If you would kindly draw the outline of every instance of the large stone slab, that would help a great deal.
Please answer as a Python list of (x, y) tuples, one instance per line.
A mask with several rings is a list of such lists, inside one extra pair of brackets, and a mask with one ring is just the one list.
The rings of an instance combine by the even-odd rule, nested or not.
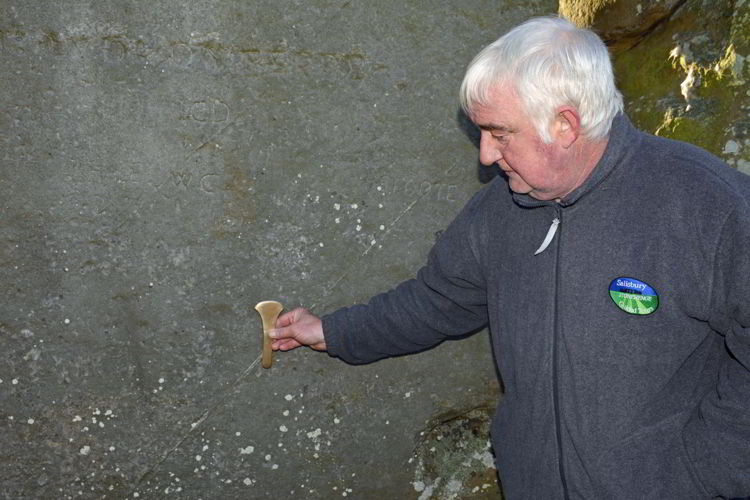
[[(0, 345), (4, 361), (0, 369), (1, 498), (417, 498), (441, 478), (426, 478), (420, 454), (420, 434), (438, 414), (471, 412), (498, 399), (498, 387), (485, 332), (422, 354), (355, 368), (306, 349), (278, 356), (271, 370), (260, 369), (261, 329), (253, 304), (264, 299), (280, 300), (288, 309), (303, 304), (318, 313), (363, 300), (415, 274), (437, 234), (480, 186), (475, 147), (457, 117), (457, 88), (468, 60), (484, 45), (530, 15), (555, 12), (556, 1), (485, 1), (412, 3), (328, 1), (24, 2), (12, 0), (0, 4), (0, 97)], [(466, 499), (473, 489), (496, 492), (496, 484), (453, 484), (451, 496)], [(487, 474), (485, 459), (476, 477)]]

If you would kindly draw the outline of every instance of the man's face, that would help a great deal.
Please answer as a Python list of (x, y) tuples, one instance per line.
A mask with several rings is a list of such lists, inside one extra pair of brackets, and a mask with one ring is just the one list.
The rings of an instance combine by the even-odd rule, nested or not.
[(559, 145), (553, 125), (551, 130), (552, 142), (546, 145), (538, 135), (530, 119), (526, 116), (519, 98), (513, 90), (509, 90), (505, 87), (494, 87), (489, 94), (489, 104), (485, 106), (476, 106), (471, 115), (472, 121), (480, 128), (480, 144), (479, 159), (482, 164), (488, 166), (497, 163), (507, 176), (511, 190), (542, 200), (549, 200), (561, 198), (575, 188), (575, 179), (565, 164), (565, 149)]

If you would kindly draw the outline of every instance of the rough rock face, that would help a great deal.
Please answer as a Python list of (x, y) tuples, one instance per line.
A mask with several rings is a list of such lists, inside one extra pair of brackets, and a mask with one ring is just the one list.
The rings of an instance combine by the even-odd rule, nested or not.
[(623, 47), (631, 47), (672, 15), (675, 9), (684, 4), (686, 0), (633, 0), (629, 1), (613, 0), (560, 0), (559, 7), (560, 14), (579, 25), (592, 26), (610, 46), (614, 44)]
[[(580, 25), (588, 25), (607, 40), (612, 49), (618, 85), (625, 95), (627, 111), (638, 127), (655, 134), (691, 142), (707, 149), (741, 171), (750, 174), (750, 77), (746, 60), (750, 52), (750, 2), (743, 0), (715, 0), (647, 1), (623, 0), (590, 2), (561, 0), (559, 12)], [(644, 35), (633, 45), (634, 34), (639, 33), (638, 18), (642, 21), (640, 33)], [(666, 15), (655, 22), (658, 12)]]

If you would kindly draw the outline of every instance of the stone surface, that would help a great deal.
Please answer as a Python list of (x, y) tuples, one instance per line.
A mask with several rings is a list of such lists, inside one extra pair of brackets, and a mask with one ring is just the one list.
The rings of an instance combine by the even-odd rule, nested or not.
[(503, 497), (498, 485), (497, 476), (490, 442), (487, 438), (490, 431), (490, 424), (493, 408), (488, 406), (460, 412), (454, 410), (438, 416), (431, 421), (425, 431), (421, 432), (415, 455), (417, 462), (414, 488), (420, 494), (419, 499), (437, 498), (443, 500), (452, 500), (460, 498), (483, 499), (499, 499)]
[[(750, 65), (746, 64), (750, 51), (750, 3), (743, 0), (687, 0), (673, 3), (678, 7), (631, 47), (626, 39), (613, 42), (613, 56), (618, 86), (625, 96), (627, 112), (637, 126), (652, 133), (697, 144), (712, 152), (737, 169), (750, 175)], [(649, 2), (618, 0), (608, 3), (607, 8), (594, 9), (588, 23), (596, 32), (624, 21), (624, 11), (635, 12), (639, 4), (644, 11)], [(565, 14), (564, 3), (582, 5), (587, 2), (560, 2), (560, 13)]]
[(668, 18), (678, 8), (687, 0), (560, 0), (559, 5), (559, 13), (580, 26), (590, 26), (602, 37), (609, 46), (616, 49), (629, 48), (636, 44)]
[[(466, 64), (480, 48), (528, 16), (555, 12), (556, 2), (467, 1), (419, 4), (317, 0), (172, 2), (8, 0), (0, 3), (0, 60), (2, 67), (0, 122), (0, 344), (5, 362), (0, 367), (0, 498), (418, 498), (420, 436), (440, 414), (494, 404), (499, 392), (485, 332), (417, 355), (354, 368), (309, 349), (276, 356), (271, 370), (260, 369), (261, 325), (253, 306), (260, 300), (278, 300), (288, 308), (304, 305), (319, 313), (362, 300), (414, 275), (435, 238), (480, 184), (474, 145), (457, 118), (457, 88)], [(468, 482), (454, 491), (456, 498), (472, 498)]]

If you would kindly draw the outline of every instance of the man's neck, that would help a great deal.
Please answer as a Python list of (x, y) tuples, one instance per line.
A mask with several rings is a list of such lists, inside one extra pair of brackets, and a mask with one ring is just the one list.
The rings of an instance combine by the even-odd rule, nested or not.
[(578, 174), (573, 187), (564, 195), (554, 200), (559, 203), (566, 197), (583, 185), (593, 172), (604, 154), (608, 143), (608, 137), (602, 140), (593, 142), (585, 139), (573, 154), (571, 160), (574, 165), (578, 166)]

